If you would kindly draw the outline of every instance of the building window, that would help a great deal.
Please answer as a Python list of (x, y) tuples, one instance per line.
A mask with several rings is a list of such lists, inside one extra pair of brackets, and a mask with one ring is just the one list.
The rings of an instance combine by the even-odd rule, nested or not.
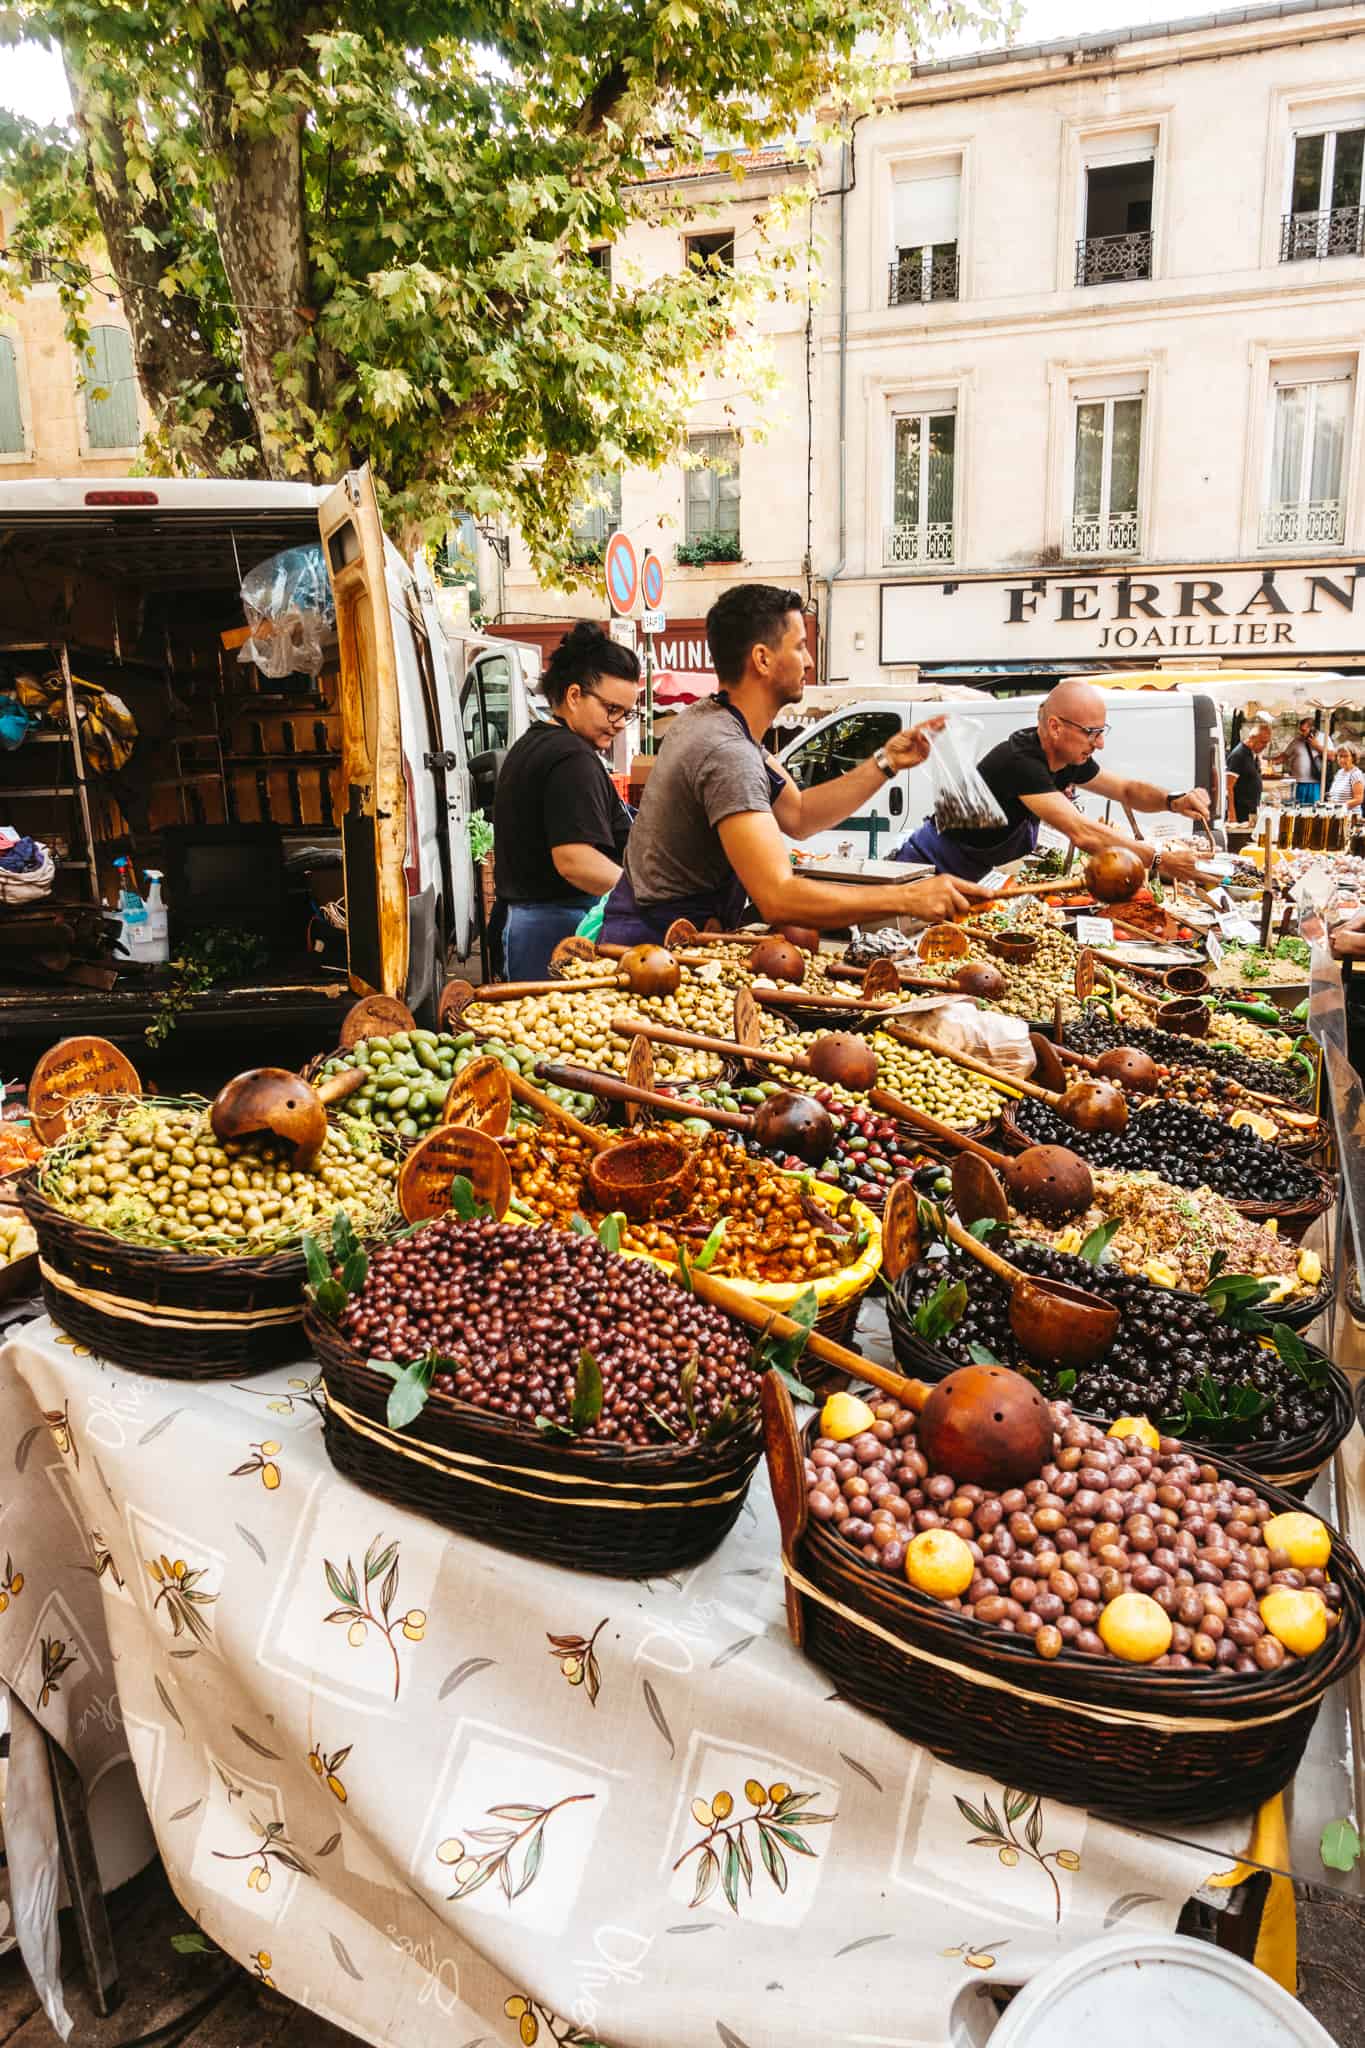
[(951, 562), (954, 558), (956, 412), (944, 411), (903, 414), (895, 418), (892, 517), (885, 554), (888, 565), (904, 566)]
[(740, 443), (736, 437), (723, 431), (690, 435), (689, 445), (694, 464), (686, 470), (685, 547), (696, 552), (695, 561), (740, 559), (739, 545), (741, 496), (740, 475)]
[(141, 440), (131, 339), (127, 329), (117, 326), (93, 327), (87, 355), (85, 401), (87, 446), (92, 451), (133, 449)]
[(0, 455), (22, 455), (27, 451), (20, 396), (17, 352), (14, 340), (9, 336), (0, 334)]
[(1107, 557), (1138, 552), (1141, 544), (1140, 487), (1143, 398), (1140, 394), (1076, 399), (1074, 406), (1073, 466), (1070, 520), (1067, 524), (1066, 554)]
[(606, 541), (621, 524), (622, 484), (621, 473), (601, 474), (594, 478), (590, 498), (581, 505), (574, 517), (571, 530), (577, 559), (600, 561), (603, 557)]
[(1118, 160), (1092, 159), (1083, 166), (1082, 231), (1076, 245), (1075, 283), (1080, 286), (1149, 279), (1152, 275), (1152, 210), (1154, 186), (1154, 156), (1150, 150), (1141, 150)]
[(586, 260), (610, 281), (612, 268), (610, 244), (592, 245), (586, 252)]
[(1365, 211), (1363, 207), (1362, 170), (1365, 160), (1365, 125), (1295, 135), (1288, 210), (1282, 218), (1280, 260), (1289, 261), (1362, 254), (1365, 243)]
[(959, 290), (959, 233), (961, 186), (961, 158), (924, 161), (903, 167), (896, 176), (893, 197), (894, 252), (890, 266), (889, 303), (893, 306), (957, 299)]
[(735, 266), (735, 235), (733, 229), (724, 229), (713, 232), (689, 235), (684, 240), (685, 257), (689, 267), (701, 270), (733, 270)]
[(1343, 543), (1345, 535), (1344, 477), (1352, 398), (1352, 379), (1341, 374), (1311, 378), (1286, 368), (1283, 381), (1277, 375), (1271, 395), (1270, 454), (1259, 538), (1262, 547), (1300, 546)]
[(901, 718), (895, 711), (868, 711), (849, 714), (823, 727), (791, 752), (783, 763), (797, 787), (803, 790), (816, 787), (854, 770), (901, 730)]

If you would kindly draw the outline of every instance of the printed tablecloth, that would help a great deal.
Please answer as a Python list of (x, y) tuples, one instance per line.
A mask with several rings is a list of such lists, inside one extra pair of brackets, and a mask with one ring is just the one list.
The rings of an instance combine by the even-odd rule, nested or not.
[(735, 1532), (702, 1567), (646, 1582), (580, 1575), (448, 1534), (336, 1477), (324, 1453), (317, 1368), (302, 1364), (238, 1384), (182, 1385), (113, 1368), (40, 1319), (14, 1334), (0, 1355), (0, 1425), (13, 1462), (0, 1496), (0, 1676), (75, 1758), (89, 1786), (131, 1754), (172, 1886), (188, 1911), (220, 1946), (306, 2007), (385, 2048), (606, 2041), (616, 2048), (939, 2048), (963, 1985), (1019, 1981), (1111, 1926), (1165, 1928), (1245, 1831), (1209, 1835), (1218, 1853), (1176, 1848), (944, 1765), (834, 1697), (832, 1680), (793, 1649), (785, 1630), (775, 1517), (761, 1470)]

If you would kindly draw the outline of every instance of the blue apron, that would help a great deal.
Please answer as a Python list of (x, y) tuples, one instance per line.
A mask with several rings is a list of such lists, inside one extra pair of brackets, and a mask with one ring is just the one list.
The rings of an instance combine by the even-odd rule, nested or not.
[[(603, 943), (629, 945), (661, 941), (672, 922), (685, 917), (700, 929), (712, 918), (723, 931), (737, 928), (747, 904), (747, 891), (731, 870), (727, 880), (699, 892), (653, 904), (640, 904), (625, 869), (606, 904), (600, 937)], [(786, 784), (786, 778), (768, 764), (765, 758), (770, 803), (775, 802)], [(757, 745), (740, 713), (730, 704), (723, 690), (716, 700), (735, 718), (752, 744)]]
[(918, 829), (898, 847), (891, 858), (903, 862), (926, 862), (938, 871), (969, 881), (978, 881), (997, 867), (1032, 854), (1035, 849), (1041, 821), (1032, 817), (1010, 830), (988, 848), (969, 847), (939, 831), (932, 818), (926, 818)]

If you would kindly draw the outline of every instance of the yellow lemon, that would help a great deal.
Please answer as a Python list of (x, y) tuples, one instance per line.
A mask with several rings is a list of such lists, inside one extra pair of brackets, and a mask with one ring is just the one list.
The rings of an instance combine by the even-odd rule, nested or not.
[(1122, 1439), (1135, 1436), (1144, 1447), (1152, 1451), (1158, 1451), (1160, 1444), (1160, 1434), (1146, 1416), (1132, 1416), (1124, 1415), (1116, 1419), (1107, 1432), (1109, 1437)]
[(1060, 1253), (1073, 1254), (1079, 1253), (1083, 1240), (1080, 1230), (1072, 1226), (1063, 1230), (1054, 1241), (1054, 1249)]
[(1327, 1527), (1319, 1518), (1304, 1511), (1286, 1511), (1269, 1519), (1263, 1526), (1261, 1539), (1269, 1548), (1282, 1549), (1288, 1554), (1292, 1566), (1302, 1571), (1326, 1566), (1331, 1555), (1331, 1535)]
[(1172, 1289), (1178, 1284), (1179, 1276), (1178, 1272), (1166, 1262), (1155, 1257), (1147, 1261), (1142, 1269), (1145, 1277), (1154, 1284)]
[(1128, 1592), (1120, 1595), (1105, 1606), (1098, 1619), (1097, 1630), (1106, 1647), (1116, 1656), (1126, 1661), (1149, 1663), (1169, 1650), (1172, 1634), (1171, 1618), (1154, 1599), (1144, 1593)]
[(912, 1586), (936, 1598), (948, 1599), (963, 1593), (970, 1585), (976, 1569), (969, 1545), (953, 1531), (939, 1528), (920, 1531), (907, 1546), (904, 1564), (906, 1578)]
[(844, 1441), (871, 1429), (876, 1421), (872, 1409), (858, 1397), (845, 1392), (836, 1392), (829, 1396), (822, 1407), (820, 1419), (820, 1432), (824, 1437), (837, 1441)]
[(1315, 1287), (1320, 1284), (1323, 1274), (1321, 1256), (1315, 1251), (1306, 1249), (1300, 1252), (1297, 1264), (1297, 1276), (1306, 1286)]
[(1286, 1586), (1272, 1586), (1259, 1603), (1259, 1611), (1267, 1629), (1292, 1653), (1306, 1657), (1320, 1647), (1327, 1633), (1327, 1610), (1321, 1595), (1313, 1588), (1298, 1589)]

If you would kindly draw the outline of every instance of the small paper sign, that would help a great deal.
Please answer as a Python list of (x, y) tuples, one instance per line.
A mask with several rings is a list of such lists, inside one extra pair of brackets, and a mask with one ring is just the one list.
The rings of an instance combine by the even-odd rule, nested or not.
[(1110, 946), (1114, 943), (1114, 928), (1111, 919), (1090, 915), (1080, 915), (1076, 922), (1076, 941), (1081, 946), (1103, 945)]
[(1042, 852), (1065, 852), (1071, 843), (1063, 833), (1056, 828), (1044, 823), (1039, 826), (1036, 843), (1036, 850)]
[(981, 883), (982, 888), (996, 893), (1006, 887), (1010, 878), (1007, 872), (1000, 868), (994, 868), (982, 878)]
[(1221, 961), (1224, 956), (1224, 948), (1216, 932), (1210, 931), (1206, 938), (1205, 948), (1208, 959), (1216, 967)]

